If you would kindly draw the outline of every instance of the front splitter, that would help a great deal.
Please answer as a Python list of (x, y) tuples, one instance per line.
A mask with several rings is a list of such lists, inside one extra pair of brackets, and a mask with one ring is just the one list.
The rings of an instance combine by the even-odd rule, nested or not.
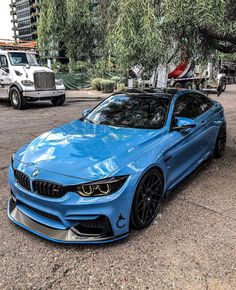
[(63, 243), (69, 243), (94, 244), (107, 243), (119, 240), (126, 237), (128, 233), (124, 234), (124, 235), (108, 237), (104, 236), (97, 236), (79, 235), (70, 229), (62, 230), (57, 229), (49, 227), (37, 222), (26, 215), (21, 211), (20, 211), (15, 202), (11, 197), (8, 203), (8, 215), (11, 220), (16, 224), (25, 229), (39, 236), (54, 242)]

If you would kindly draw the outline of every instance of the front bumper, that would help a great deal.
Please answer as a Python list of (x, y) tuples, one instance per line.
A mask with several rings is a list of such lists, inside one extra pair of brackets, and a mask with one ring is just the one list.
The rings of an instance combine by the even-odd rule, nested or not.
[(80, 235), (71, 229), (60, 230), (46, 226), (37, 222), (30, 218), (21, 211), (18, 207), (16, 201), (11, 197), (8, 203), (8, 215), (11, 220), (16, 224), (33, 233), (44, 238), (55, 242), (62, 243), (99, 243), (112, 242), (124, 238), (129, 234), (125, 234), (118, 236), (99, 236), (95, 237), (95, 236)]
[[(30, 176), (31, 189), (30, 191), (23, 188), (16, 182), (13, 170), (9, 165), (9, 182), (11, 190), (11, 196), (8, 206), (8, 217), (15, 223), (31, 232), (49, 240), (62, 243), (102, 243), (115, 241), (128, 236), (130, 211), (132, 203), (133, 190), (135, 181), (131, 177), (118, 192), (105, 197), (90, 198), (82, 197), (73, 192), (66, 193), (63, 197), (57, 198), (48, 198), (37, 194), (33, 192), (32, 183), (34, 179), (31, 174), (35, 170), (34, 166), (26, 166), (20, 169)], [(39, 178), (42, 180), (49, 180), (60, 183), (70, 183), (75, 180), (62, 176), (41, 170)], [(95, 229), (89, 226), (92, 224), (100, 225)], [(101, 227), (101, 219), (103, 216), (106, 220)]]
[(23, 96), (31, 98), (41, 99), (42, 98), (50, 98), (60, 96), (65, 94), (65, 90), (61, 89), (57, 90), (53, 90), (43, 91), (23, 91)]

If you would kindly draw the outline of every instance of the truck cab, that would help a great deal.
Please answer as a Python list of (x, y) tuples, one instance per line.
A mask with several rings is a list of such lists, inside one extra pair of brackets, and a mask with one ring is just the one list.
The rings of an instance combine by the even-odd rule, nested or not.
[(50, 100), (54, 106), (59, 106), (64, 104), (65, 100), (65, 88), (62, 80), (56, 80), (54, 72), (48, 68), (40, 65), (39, 57), (36, 52), (22, 51), (0, 50), (0, 88), (1, 96), (5, 96), (10, 100), (11, 104), (14, 109), (25, 109), (28, 103), (40, 100)]

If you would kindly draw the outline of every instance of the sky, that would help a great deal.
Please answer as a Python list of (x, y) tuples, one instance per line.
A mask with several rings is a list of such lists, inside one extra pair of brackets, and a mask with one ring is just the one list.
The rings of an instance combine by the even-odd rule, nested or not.
[(0, 39), (13, 39), (13, 35), (11, 19), (10, 10), (9, 3), (10, 5), (10, 0), (0, 0)]

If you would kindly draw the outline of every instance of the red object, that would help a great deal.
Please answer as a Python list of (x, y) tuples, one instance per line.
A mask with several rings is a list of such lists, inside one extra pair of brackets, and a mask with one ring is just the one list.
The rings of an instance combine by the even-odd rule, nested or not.
[(189, 64), (189, 62), (187, 61), (183, 61), (179, 64), (178, 64), (176, 68), (169, 73), (168, 78), (176, 78), (180, 77), (187, 68)]
[(13, 43), (15, 42), (4, 41), (0, 41), (0, 48), (7, 49), (15, 50), (13, 49), (20, 50), (36, 50), (37, 46), (37, 42), (35, 41), (28, 41)]

